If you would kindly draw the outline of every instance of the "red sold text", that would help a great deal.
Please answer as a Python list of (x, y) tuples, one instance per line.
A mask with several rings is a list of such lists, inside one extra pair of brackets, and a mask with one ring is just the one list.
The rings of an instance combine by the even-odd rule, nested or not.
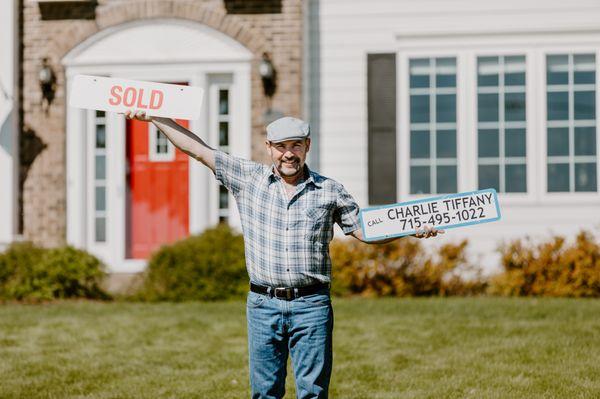
[(138, 109), (151, 109), (153, 110), (161, 108), (164, 98), (164, 93), (160, 90), (153, 89), (149, 92), (145, 92), (143, 88), (127, 87), (124, 88), (119, 85), (113, 85), (110, 90), (110, 97), (108, 101), (110, 105), (115, 106), (121, 105)]

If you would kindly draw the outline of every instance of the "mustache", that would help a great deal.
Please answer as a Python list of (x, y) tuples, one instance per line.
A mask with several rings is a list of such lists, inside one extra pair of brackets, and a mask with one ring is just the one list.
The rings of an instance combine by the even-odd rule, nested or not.
[(300, 160), (299, 158), (295, 157), (291, 158), (282, 159), (282, 162), (299, 162)]

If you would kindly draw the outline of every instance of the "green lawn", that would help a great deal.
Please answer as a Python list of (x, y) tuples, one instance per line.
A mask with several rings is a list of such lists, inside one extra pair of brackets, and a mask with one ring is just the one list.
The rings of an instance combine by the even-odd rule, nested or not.
[[(331, 392), (334, 398), (600, 398), (600, 300), (466, 298), (453, 299), (334, 299), (335, 324), (334, 335), (334, 369)], [(0, 305), (0, 398), (243, 398), (248, 397), (245, 307), (242, 302), (162, 304), (67, 302), (50, 305)], [(288, 378), (288, 397), (293, 397), (293, 378)]]

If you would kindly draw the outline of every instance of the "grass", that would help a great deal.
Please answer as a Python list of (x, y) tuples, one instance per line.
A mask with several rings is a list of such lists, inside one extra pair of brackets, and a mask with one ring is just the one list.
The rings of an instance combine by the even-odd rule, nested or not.
[[(599, 398), (600, 391), (600, 300), (468, 298), (435, 299), (334, 299), (334, 369), (331, 391), (332, 398)], [(248, 390), (245, 308), (242, 302), (159, 304), (124, 303), (64, 302), (48, 305), (0, 305), (0, 398), (247, 398)], [(291, 375), (288, 379), (288, 397), (295, 397)]]

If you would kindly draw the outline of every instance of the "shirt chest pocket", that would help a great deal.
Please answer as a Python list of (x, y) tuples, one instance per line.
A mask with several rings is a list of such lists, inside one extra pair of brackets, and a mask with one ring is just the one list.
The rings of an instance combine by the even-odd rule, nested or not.
[(329, 210), (327, 207), (317, 207), (315, 208), (310, 208), (306, 209), (305, 214), (305, 215), (309, 220), (313, 221), (317, 221), (322, 218), (323, 218), (328, 214)]
[(319, 237), (322, 237), (325, 230), (331, 228), (331, 221), (333, 210), (333, 208), (327, 205), (321, 205), (323, 206), (311, 207), (306, 209), (303, 214), (303, 221), (302, 225), (304, 230), (305, 238), (312, 241), (318, 240)]

